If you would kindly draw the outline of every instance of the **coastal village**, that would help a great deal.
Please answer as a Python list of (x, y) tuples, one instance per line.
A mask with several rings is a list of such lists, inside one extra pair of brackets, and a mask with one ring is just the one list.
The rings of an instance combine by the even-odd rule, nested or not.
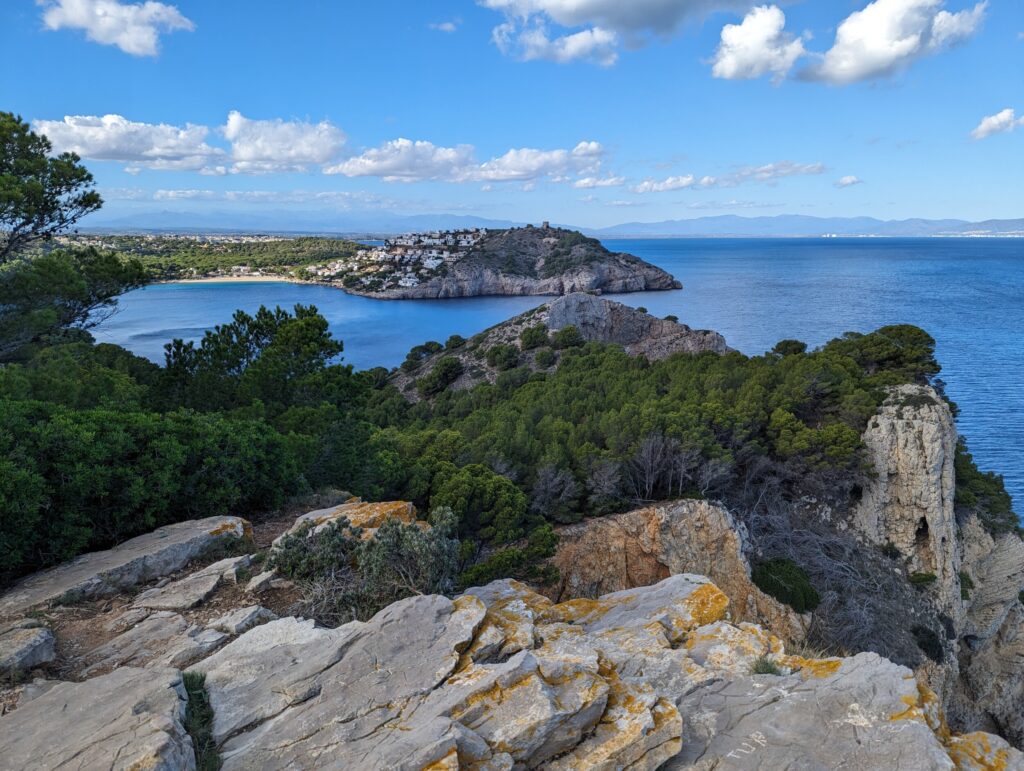
[(326, 264), (309, 266), (303, 269), (303, 275), (317, 280), (331, 282), (339, 281), (348, 287), (376, 291), (398, 287), (413, 287), (445, 271), (445, 267), (463, 258), (489, 232), (483, 228), (408, 233), (385, 240), (382, 245), (360, 249), (350, 258), (332, 261)]

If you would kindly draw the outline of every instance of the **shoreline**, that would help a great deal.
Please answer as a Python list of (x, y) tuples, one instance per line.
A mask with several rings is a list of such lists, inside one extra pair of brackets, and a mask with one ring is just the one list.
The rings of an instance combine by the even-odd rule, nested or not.
[(318, 283), (287, 276), (219, 276), (195, 278), (183, 278), (154, 280), (149, 284), (191, 284), (206, 283), (210, 284), (219, 283), (270, 283), (275, 282), (309, 284)]

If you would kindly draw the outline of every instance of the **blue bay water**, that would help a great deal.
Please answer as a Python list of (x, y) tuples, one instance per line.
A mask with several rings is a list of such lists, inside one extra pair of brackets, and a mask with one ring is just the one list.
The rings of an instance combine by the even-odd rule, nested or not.
[[(865, 332), (886, 324), (909, 323), (923, 327), (935, 338), (948, 394), (961, 406), (959, 425), (981, 467), (1002, 473), (1016, 501), (1024, 501), (1024, 239), (608, 239), (607, 248), (633, 253), (669, 271), (684, 284), (683, 290), (622, 295), (614, 298), (660, 316), (675, 314), (684, 324), (721, 331), (730, 345), (748, 354), (761, 354), (782, 338), (797, 338), (814, 347), (849, 330)], [(252, 312), (262, 305), (314, 304), (329, 319), (333, 333), (345, 342), (345, 360), (359, 368), (398, 365), (413, 345), (428, 340), (444, 341), (451, 333), (467, 336), (541, 303), (548, 298), (472, 298), (460, 300), (378, 301), (348, 295), (327, 287), (272, 282), (154, 285), (123, 296), (120, 311), (96, 332), (99, 340), (119, 344), (161, 363), (163, 344), (175, 336), (193, 340), (215, 324), (227, 322), (237, 307)]]

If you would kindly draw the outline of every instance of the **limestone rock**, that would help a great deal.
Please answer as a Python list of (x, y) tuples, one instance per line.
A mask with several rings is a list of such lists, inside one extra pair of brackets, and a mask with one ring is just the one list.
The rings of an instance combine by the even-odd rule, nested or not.
[(145, 582), (176, 572), (220, 542), (231, 539), (251, 539), (252, 531), (248, 522), (238, 517), (212, 517), (169, 525), (125, 542), (109, 550), (85, 554), (65, 564), (28, 576), (0, 597), (0, 616), (21, 613), (31, 608), (68, 598), (90, 598), (111, 595)]
[(954, 466), (957, 432), (950, 410), (931, 387), (907, 384), (892, 388), (878, 414), (872, 418), (862, 438), (876, 475), (864, 488), (862, 498), (853, 515), (852, 527), (870, 543), (879, 545), (890, 543), (907, 559), (909, 571), (935, 574), (939, 606), (957, 622), (963, 615), (958, 574), (961, 567), (960, 553), (956, 547), (958, 530), (954, 510), (955, 477)]
[(694, 573), (708, 576), (729, 598), (731, 610), (735, 618), (761, 624), (786, 641), (803, 640), (806, 622), (790, 608), (760, 591), (751, 580), (751, 567), (745, 555), (745, 529), (723, 506), (708, 501), (681, 500), (610, 516), (593, 519), (559, 529), (560, 541), (553, 562), (559, 569), (560, 579), (552, 595), (557, 599), (572, 597), (595, 597), (601, 594), (655, 583), (672, 574)]
[(740, 677), (712, 683), (681, 700), (678, 708), (689, 720), (685, 721), (681, 753), (667, 763), (666, 769), (837, 768), (917, 770), (951, 769), (955, 766), (937, 733), (939, 729), (935, 696), (920, 692), (911, 672), (872, 653), (863, 653), (843, 661), (834, 672), (823, 677), (795, 675), (781, 677), (769, 675)]
[(246, 586), (246, 591), (253, 594), (259, 594), (265, 592), (270, 588), (271, 582), (276, 578), (276, 571), (272, 570), (268, 570), (260, 573), (250, 579)]
[(730, 350), (722, 336), (716, 332), (705, 330), (696, 330), (674, 321), (659, 318), (625, 305), (584, 293), (573, 293), (548, 303), (547, 325), (550, 330), (556, 331), (567, 326), (576, 326), (585, 340), (621, 344), (629, 355), (642, 355), (651, 360), (663, 359), (674, 353), (699, 353), (707, 351), (722, 354)]
[(334, 507), (312, 511), (298, 517), (291, 528), (275, 540), (273, 545), (277, 548), (285, 537), (308, 527), (310, 534), (316, 533), (342, 518), (346, 518), (351, 526), (363, 529), (363, 538), (369, 538), (385, 522), (390, 519), (396, 519), (406, 524), (412, 524), (418, 521), (416, 509), (412, 503), (401, 501), (380, 502), (372, 503), (355, 500)]
[(206, 630), (192, 624), (181, 615), (168, 611), (157, 611), (108, 642), (93, 649), (85, 657), (88, 667), (82, 672), (85, 676), (119, 667), (183, 667), (205, 656), (227, 641), (228, 635), (220, 631)]
[(192, 608), (206, 600), (217, 588), (223, 580), (237, 581), (238, 570), (249, 565), (251, 561), (250, 554), (222, 559), (181, 579), (141, 593), (134, 602), (135, 607), (158, 610), (184, 610)]
[(50, 630), (42, 627), (30, 627), (28, 628), (13, 628), (0, 636), (0, 675), (10, 672), (23, 673), (54, 660), (56, 656), (54, 636)]
[(58, 768), (99, 769), (153, 769), (157, 771), (186, 771), (196, 768), (191, 740), (184, 728), (185, 696), (180, 673), (175, 670), (126, 668), (80, 683), (59, 683), (0, 718), (0, 764), (6, 769), (46, 770)]
[(277, 619), (277, 615), (262, 606), (254, 605), (235, 610), (211, 622), (208, 627), (230, 635), (239, 635), (258, 625)]

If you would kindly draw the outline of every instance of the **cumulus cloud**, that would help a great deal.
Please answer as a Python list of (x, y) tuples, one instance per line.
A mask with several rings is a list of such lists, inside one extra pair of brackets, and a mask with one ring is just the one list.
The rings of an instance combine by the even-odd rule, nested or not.
[(324, 169), (325, 174), (339, 174), (350, 177), (375, 176), (390, 182), (408, 182), (432, 179), (451, 179), (472, 163), (473, 147), (469, 145), (460, 145), (456, 147), (439, 147), (428, 141), (412, 141), (404, 137), (384, 143), (381, 147), (368, 150), (361, 154)]
[[(478, 4), (504, 14), (506, 21), (494, 29), (492, 38), (502, 52), (526, 59), (548, 59), (561, 62), (584, 60), (607, 66), (615, 62), (619, 45), (640, 46), (651, 38), (671, 36), (685, 21), (701, 18), (717, 10), (744, 10), (750, 6), (749, 0), (586, 0), (478, 0)], [(558, 27), (566, 31), (550, 36), (550, 27)]]
[(757, 182), (767, 184), (773, 184), (780, 179), (792, 176), (821, 174), (827, 169), (823, 163), (797, 163), (786, 160), (757, 166), (745, 166), (727, 175), (717, 176), (706, 175), (699, 178), (691, 174), (669, 177), (662, 180), (648, 179), (632, 187), (633, 192), (638, 193), (664, 192), (681, 189), (694, 188), (709, 188), (732, 187), (748, 182)]
[(835, 181), (835, 186), (839, 188), (845, 188), (864, 183), (860, 178), (854, 175), (846, 175)]
[(206, 126), (190, 124), (180, 127), (164, 124), (153, 124), (131, 121), (121, 115), (110, 114), (103, 116), (65, 116), (63, 120), (36, 120), (33, 128), (48, 137), (58, 152), (70, 151), (88, 159), (126, 162), (128, 172), (136, 172), (144, 168), (169, 170), (199, 171), (205, 173), (221, 174), (226, 171), (224, 150), (210, 145), (205, 141), (210, 129)]
[(403, 181), (442, 180), (454, 182), (516, 182), (529, 183), (545, 177), (562, 181), (565, 175), (590, 173), (598, 170), (604, 150), (598, 142), (582, 141), (573, 149), (542, 150), (531, 148), (514, 148), (481, 164), (474, 159), (474, 146), (441, 147), (427, 141), (416, 141), (400, 138), (324, 169), (324, 173), (351, 176), (375, 176), (389, 182)]
[(231, 142), (232, 173), (268, 173), (273, 172), (306, 171), (310, 165), (328, 163), (337, 157), (346, 141), (345, 133), (326, 120), (315, 124), (300, 121), (268, 120), (255, 120), (247, 118), (237, 111), (231, 111), (222, 131), (226, 139)]
[(573, 187), (579, 189), (589, 189), (605, 187), (614, 187), (623, 185), (625, 182), (625, 178), (620, 176), (615, 176), (599, 177), (589, 176), (578, 179), (573, 183)]
[(785, 32), (785, 15), (776, 5), (754, 7), (744, 18), (740, 24), (726, 24), (721, 31), (721, 40), (713, 61), (712, 73), (715, 77), (727, 79), (753, 79), (768, 74), (777, 82), (783, 79), (795, 63), (805, 52), (802, 41)]
[(663, 180), (648, 179), (636, 185), (631, 189), (636, 193), (664, 192), (692, 187), (697, 183), (697, 179), (691, 174), (681, 176), (671, 176)]
[(1007, 108), (993, 115), (983, 117), (978, 126), (972, 130), (971, 135), (974, 139), (979, 140), (986, 138), (994, 134), (1011, 132), (1018, 126), (1024, 126), (1024, 117), (1016, 118), (1014, 109)]
[(838, 25), (834, 44), (817, 63), (801, 73), (804, 78), (836, 84), (846, 84), (893, 74), (921, 58), (944, 50), (972, 36), (981, 25), (987, 6), (987, 0), (976, 4), (973, 8), (952, 12), (945, 10), (943, 0), (875, 0), (861, 10), (854, 12)]
[(44, 6), (43, 19), (44, 25), (50, 30), (75, 29), (84, 31), (88, 39), (97, 43), (116, 46), (126, 53), (137, 56), (155, 56), (159, 51), (159, 33), (180, 30), (192, 31), (195, 27), (193, 22), (184, 16), (175, 6), (149, 0), (143, 3), (123, 3), (116, 0), (38, 0)]

